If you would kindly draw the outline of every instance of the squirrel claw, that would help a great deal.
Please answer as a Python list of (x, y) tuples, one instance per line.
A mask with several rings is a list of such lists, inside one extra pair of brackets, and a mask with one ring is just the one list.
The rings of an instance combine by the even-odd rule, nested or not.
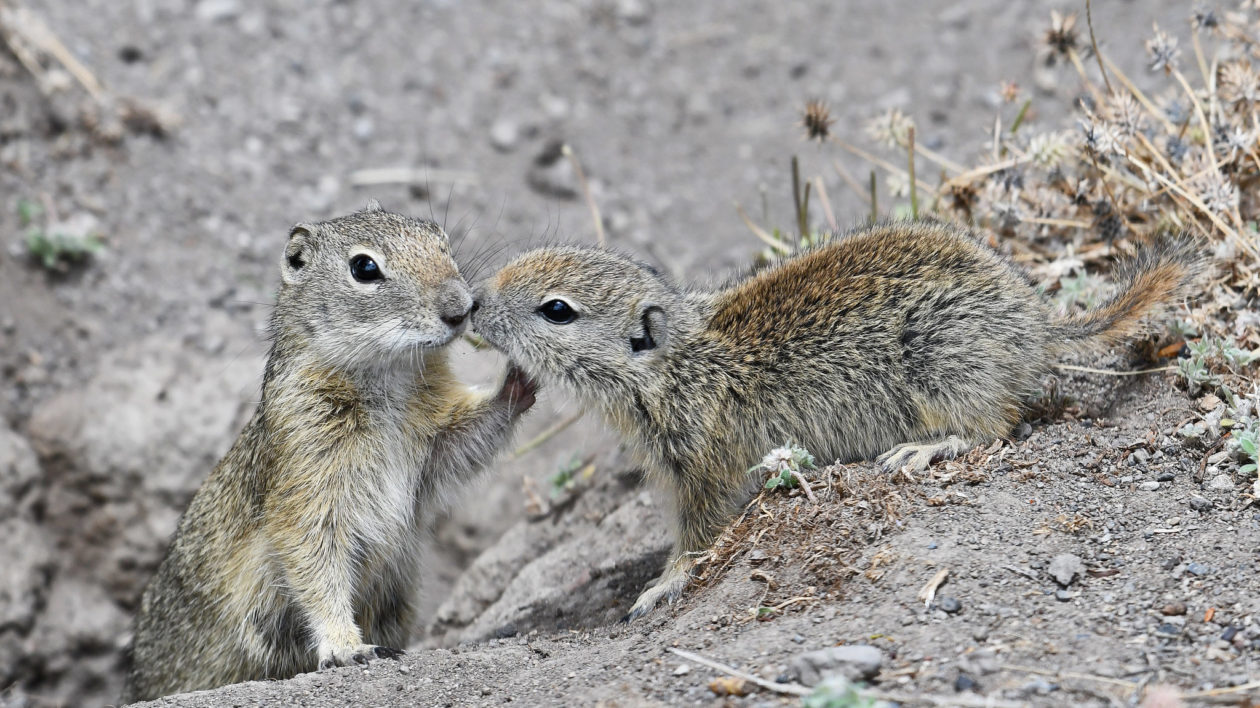
[(329, 658), (325, 658), (319, 662), (318, 669), (320, 671), (325, 671), (330, 670), (336, 667), (335, 659)]
[(647, 587), (641, 594), (623, 621), (631, 622), (649, 614), (662, 600), (667, 604), (671, 604), (680, 597), (689, 580), (688, 570), (690, 563), (673, 565), (659, 578)]
[(373, 650), (376, 658), (383, 659), (389, 659), (396, 660), (407, 653), (403, 650), (381, 646), (377, 646)]
[(907, 443), (899, 445), (879, 456), (876, 460), (885, 472), (891, 473), (904, 468), (911, 473), (923, 472), (934, 461), (953, 458), (972, 447), (966, 442), (957, 436), (952, 435), (942, 440), (926, 443)]

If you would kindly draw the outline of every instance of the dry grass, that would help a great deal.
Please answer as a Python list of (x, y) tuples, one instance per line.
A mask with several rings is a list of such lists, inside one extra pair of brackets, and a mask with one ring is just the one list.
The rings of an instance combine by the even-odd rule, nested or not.
[[(867, 147), (845, 141), (822, 101), (808, 102), (800, 120), (807, 138), (859, 157), (872, 170), (869, 189), (835, 158), (837, 178), (872, 207), (872, 215), (922, 216), (974, 226), (1026, 268), (1065, 309), (1086, 307), (1105, 293), (1106, 281), (1096, 276), (1108, 270), (1116, 255), (1152, 233), (1170, 229), (1195, 234), (1212, 248), (1220, 264), (1217, 280), (1208, 287), (1190, 320), (1206, 333), (1235, 336), (1240, 342), (1260, 345), (1254, 322), (1234, 327), (1239, 302), (1254, 306), (1260, 295), (1260, 151), (1260, 66), (1260, 12), (1252, 4), (1241, 10), (1217, 11), (1196, 7), (1181, 34), (1154, 28), (1148, 38), (1109, 35), (1111, 46), (1146, 51), (1148, 70), (1158, 74), (1162, 87), (1147, 94), (1096, 45), (1093, 25), (1077, 15), (1052, 12), (1037, 59), (1061, 74), (1060, 86), (1077, 85), (1070, 122), (1040, 128), (1029, 118), (1038, 106), (1013, 83), (1005, 82), (1000, 93), (1006, 101), (994, 117), (989, 145), (968, 164), (960, 164), (914, 142), (914, 119), (894, 109), (874, 117), (865, 128)], [(779, 255), (827, 237), (809, 227), (807, 199), (797, 198), (795, 234), (749, 225)], [(793, 183), (814, 184), (814, 203), (829, 204), (823, 179), (804, 180), (793, 174)], [(834, 216), (827, 212), (827, 222), (834, 231)]]

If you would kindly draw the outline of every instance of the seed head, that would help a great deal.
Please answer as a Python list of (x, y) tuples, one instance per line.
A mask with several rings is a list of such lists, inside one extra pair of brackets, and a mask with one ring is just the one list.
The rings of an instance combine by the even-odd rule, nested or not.
[(1051, 25), (1045, 34), (1045, 44), (1050, 49), (1052, 57), (1066, 57), (1078, 47), (1078, 34), (1075, 26), (1077, 17), (1075, 13), (1064, 14), (1051, 10)]
[(909, 130), (914, 127), (913, 121), (898, 110), (894, 108), (871, 120), (866, 127), (866, 133), (875, 140), (891, 148), (908, 144), (908, 138)]
[(1180, 53), (1177, 38), (1172, 36), (1161, 30), (1156, 23), (1154, 27), (1154, 36), (1145, 42), (1145, 46), (1150, 57), (1149, 66), (1151, 71), (1162, 71), (1170, 73), (1178, 68), (1178, 60)]
[(1247, 110), (1255, 104), (1260, 101), (1260, 79), (1250, 61), (1243, 59), (1222, 63), (1217, 72), (1217, 79), (1219, 95), (1221, 99), (1227, 102), (1236, 110)]
[(1192, 27), (1196, 30), (1212, 30), (1219, 26), (1219, 19), (1214, 8), (1209, 6), (1205, 3), (1197, 3), (1192, 10), (1191, 21)]
[(836, 121), (830, 114), (828, 105), (820, 100), (810, 100), (806, 105), (802, 115), (802, 124), (805, 129), (807, 139), (825, 142), (830, 136), (830, 126)]
[(1061, 132), (1037, 134), (1030, 141), (1028, 147), (1028, 153), (1034, 163), (1044, 168), (1053, 169), (1059, 166), (1070, 153), (1072, 149), (1067, 135)]

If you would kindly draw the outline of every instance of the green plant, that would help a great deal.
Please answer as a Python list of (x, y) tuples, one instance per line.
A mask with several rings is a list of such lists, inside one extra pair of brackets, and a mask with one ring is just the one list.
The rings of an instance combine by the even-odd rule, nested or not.
[(790, 489), (800, 484), (808, 490), (808, 484), (801, 475), (802, 469), (816, 469), (815, 459), (808, 450), (790, 443), (770, 451), (759, 464), (750, 469), (749, 472), (761, 471), (771, 473), (763, 488), (772, 489), (782, 486)]
[(44, 269), (55, 271), (64, 271), (68, 266), (82, 263), (105, 247), (98, 235), (90, 233), (79, 234), (62, 231), (53, 231), (37, 225), (36, 220), (43, 215), (43, 210), (37, 203), (27, 200), (20, 200), (17, 208), (19, 225), (26, 230), (25, 241), (28, 252)]
[(1079, 301), (1087, 310), (1095, 307), (1099, 301), (1102, 293), (1104, 281), (1097, 275), (1089, 273), (1083, 269), (1077, 275), (1060, 277), (1060, 288), (1055, 298), (1059, 305), (1066, 310), (1073, 308)]
[(579, 474), (585, 465), (583, 459), (575, 454), (572, 459), (551, 476), (549, 480), (552, 498), (558, 498), (575, 486), (578, 480)]
[(861, 688), (839, 675), (831, 675), (818, 684), (812, 693), (802, 699), (802, 707), (807, 708), (884, 708), (890, 704), (862, 692)]

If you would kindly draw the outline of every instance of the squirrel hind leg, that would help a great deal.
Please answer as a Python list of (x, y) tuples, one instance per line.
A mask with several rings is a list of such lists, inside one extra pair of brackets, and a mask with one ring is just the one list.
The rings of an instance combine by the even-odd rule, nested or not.
[(878, 457), (876, 461), (887, 473), (903, 469), (911, 473), (916, 473), (924, 470), (933, 462), (945, 459), (951, 459), (973, 447), (972, 443), (954, 434), (942, 439), (930, 442), (905, 443), (896, 446)]

